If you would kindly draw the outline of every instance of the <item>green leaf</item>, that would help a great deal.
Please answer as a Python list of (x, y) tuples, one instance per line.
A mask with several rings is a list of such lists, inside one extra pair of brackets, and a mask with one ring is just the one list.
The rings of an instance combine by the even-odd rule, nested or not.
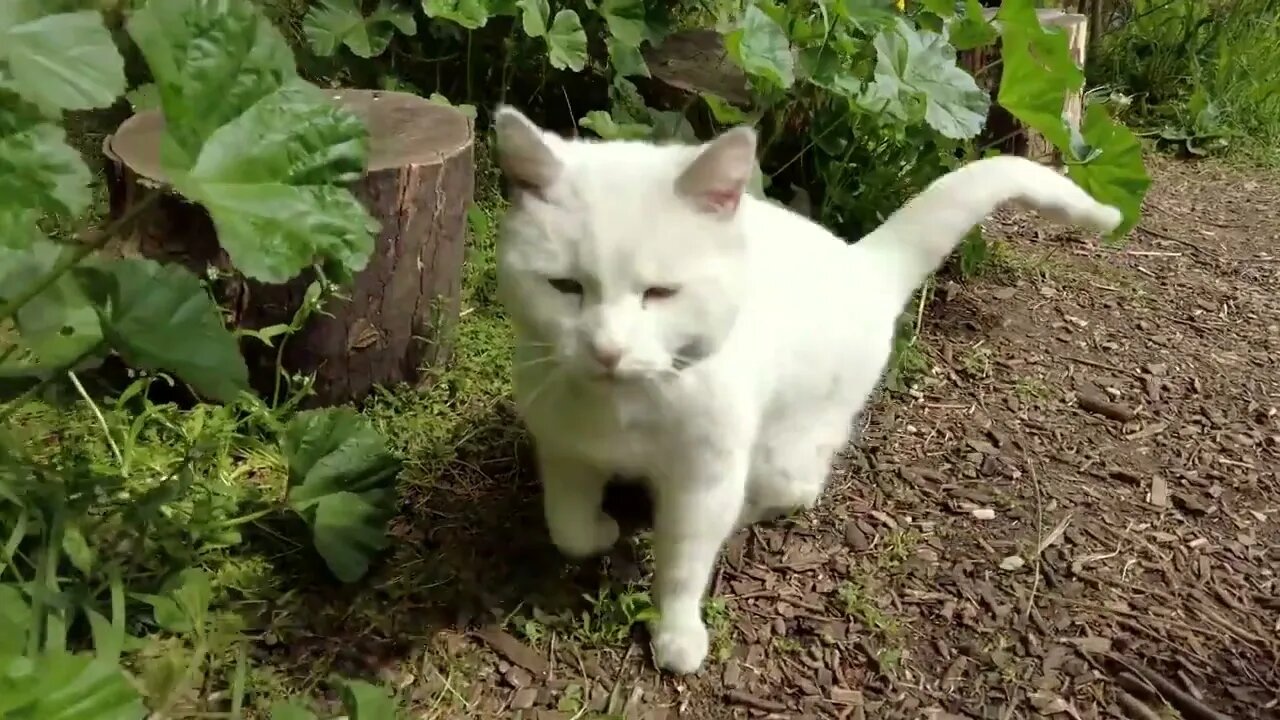
[(792, 87), (795, 80), (794, 60), (786, 34), (782, 27), (753, 3), (748, 6), (738, 27), (723, 37), (730, 57), (751, 77), (763, 79), (776, 88), (785, 89)]
[(210, 136), (189, 176), (176, 183), (183, 193), (206, 206), (214, 222), (220, 242), (240, 271), (255, 279), (275, 283), (286, 282), (311, 264), (318, 256), (336, 263), (344, 274), (362, 271), (373, 248), (373, 234), (379, 226), (345, 186), (362, 174), (368, 147), (367, 132), (358, 117), (326, 101), (317, 89), (301, 81), (294, 81), (256, 103), (248, 111)]
[(288, 701), (278, 701), (271, 706), (270, 713), (270, 720), (316, 720), (315, 714), (309, 709), (296, 700), (290, 700)]
[(399, 707), (394, 698), (385, 690), (362, 681), (343, 681), (341, 695), (344, 708), (350, 720), (399, 720)]
[(707, 105), (717, 123), (724, 125), (734, 125), (747, 122), (748, 118), (745, 112), (714, 93), (704, 92), (699, 95)]
[(606, 21), (611, 37), (638, 50), (646, 38), (647, 30), (645, 4), (643, 0), (603, 0), (599, 6), (599, 12)]
[(10, 656), (23, 654), (25, 648), (28, 630), (34, 628), (30, 608), (23, 594), (16, 586), (8, 584), (0, 584), (0, 659)]
[(651, 77), (650, 72), (646, 62), (638, 46), (625, 43), (611, 36), (606, 42), (607, 49), (610, 57), (610, 62), (615, 71), (621, 76), (636, 76)]
[(288, 501), (290, 506), (311, 525), (315, 547), (336, 576), (345, 582), (357, 580), (367, 572), (370, 557), (386, 546), (385, 525), (391, 514), (395, 480), (401, 462), (387, 450), (384, 439), (368, 421), (349, 408), (330, 408), (299, 413), (286, 427), (282, 445), (288, 466), (289, 482)]
[(397, 30), (406, 35), (415, 35), (416, 23), (412, 13), (397, 8), (383, 0), (369, 17), (363, 15), (354, 0), (321, 0), (321, 4), (311, 8), (303, 19), (303, 30), (309, 46), (318, 56), (332, 56), (340, 45), (345, 45), (356, 55), (363, 58), (372, 58), (385, 52)]
[(998, 37), (998, 33), (992, 23), (987, 20), (979, 0), (966, 0), (965, 14), (951, 23), (948, 27), (948, 39), (956, 50), (961, 51), (984, 47), (995, 42)]
[(522, 26), (525, 33), (530, 37), (536, 38), (545, 36), (548, 30), (548, 25), (550, 21), (550, 9), (548, 0), (519, 0), (518, 5), (520, 9)]
[(972, 76), (956, 65), (954, 50), (941, 35), (928, 31), (918, 31), (904, 20), (899, 20), (896, 28), (879, 33), (873, 42), (877, 53), (874, 81), (860, 101), (866, 107), (888, 113), (901, 121), (912, 123), (922, 120), (943, 136), (954, 139), (967, 139), (976, 136), (981, 130), (986, 119), (989, 102), (988, 96), (976, 84)]
[(477, 116), (477, 111), (475, 106), (471, 104), (454, 104), (446, 97), (439, 93), (433, 93), (428, 97), (428, 101), (442, 106), (455, 108), (467, 116), (474, 121)]
[[(1112, 236), (1121, 237), (1136, 225), (1140, 216), (1141, 204), (1151, 182), (1143, 164), (1140, 143), (1131, 131), (1111, 119), (1102, 105), (1092, 105), (1087, 109), (1080, 135), (1087, 146), (1074, 162), (1068, 162), (1068, 175), (1098, 201), (1119, 208), (1125, 219)], [(1083, 163), (1081, 155), (1090, 158)]]
[(608, 140), (637, 139), (646, 139), (652, 137), (653, 131), (651, 127), (641, 123), (617, 122), (607, 111), (590, 111), (586, 116), (579, 120), (579, 125), (584, 128), (590, 130), (603, 139)]
[(136, 114), (148, 110), (160, 108), (160, 99), (158, 89), (154, 83), (145, 83), (134, 88), (126, 93), (126, 98)]
[(1058, 148), (1067, 148), (1070, 142), (1070, 133), (1063, 119), (1066, 92), (1082, 87), (1084, 75), (1071, 56), (1066, 35), (1059, 30), (1047, 30), (1041, 27), (1031, 0), (1009, 0), (1003, 3), (995, 18), (1001, 29), (1002, 76), (997, 98), (999, 104), (1026, 125), (1039, 132)]
[(423, 10), (428, 17), (450, 20), (466, 29), (473, 30), (483, 27), (488, 21), (490, 14), (483, 0), (423, 0)]
[(297, 75), (293, 57), (282, 35), (262, 16), (250, 0), (169, 0), (148, 3), (131, 15), (126, 28), (144, 56), (154, 78), (165, 117), (166, 132), (160, 152), (167, 168), (183, 171), (194, 164), (205, 141), (213, 132)]
[(0, 665), (0, 716), (46, 720), (141, 720), (147, 713), (137, 692), (116, 664), (95, 659), (91, 655), (54, 653), (34, 658), (16, 658)]
[(70, 110), (85, 110), (110, 106), (125, 90), (124, 62), (98, 12), (85, 11), (50, 15), (12, 25), (0, 31), (0, 59), (7, 59), (11, 87), (24, 97), (42, 107)]
[(847, 20), (858, 31), (867, 35), (872, 35), (893, 24), (899, 15), (894, 0), (841, 0), (834, 5), (835, 14)]
[(173, 372), (203, 395), (226, 403), (234, 400), (241, 391), (248, 390), (248, 372), (233, 334), (225, 328), (220, 311), (191, 272), (177, 265), (161, 265), (148, 259), (124, 258), (79, 268), (75, 272), (95, 302), (104, 337), (127, 362), (136, 367)]
[(68, 524), (64, 530), (62, 549), (74, 567), (87, 577), (91, 573), (96, 562), (96, 553), (88, 544), (83, 534), (78, 526)]
[(582, 71), (587, 61), (587, 42), (585, 33), (579, 17), (574, 10), (562, 9), (556, 14), (546, 37), (549, 50), (549, 58), (552, 66), (559, 69), (569, 69), (576, 73)]
[(943, 18), (949, 18), (955, 15), (957, 10), (955, 0), (923, 0), (922, 3), (925, 9)]
[[(20, 309), (15, 321), (24, 343), (35, 355), (41, 368), (62, 369), (83, 358), (85, 354), (100, 344), (103, 338), (97, 312), (79, 284), (69, 275), (64, 275)], [(9, 300), (24, 292), (47, 275), (70, 249), (58, 246), (43, 237), (36, 237), (24, 249), (8, 250), (0, 245), (0, 300)]]
[[(12, 123), (21, 128), (11, 132), (3, 132), (3, 120), (0, 120), (0, 230), (7, 230), (0, 237), (0, 246), (17, 247), (29, 241), (31, 236), (23, 233), (10, 234), (14, 228), (24, 224), (23, 219), (31, 210), (74, 217), (84, 211), (91, 202), (90, 184), (91, 174), (81, 155), (66, 143), (64, 129), (48, 122), (22, 127), (20, 120)], [(0, 90), (0, 103), (6, 99)], [(0, 104), (0, 114), (6, 111)]]

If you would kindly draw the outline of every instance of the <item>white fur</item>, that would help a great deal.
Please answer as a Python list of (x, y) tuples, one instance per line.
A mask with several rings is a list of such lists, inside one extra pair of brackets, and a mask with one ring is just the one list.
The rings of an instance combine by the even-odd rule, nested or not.
[[(613, 473), (645, 477), (655, 501), (655, 600), (661, 617), (650, 628), (657, 665), (681, 674), (698, 670), (709, 646), (699, 607), (720, 548), (735, 528), (780, 511), (813, 506), (822, 492), (834, 453), (849, 440), (852, 422), (871, 395), (888, 360), (896, 319), (918, 284), (943, 261), (970, 228), (1003, 201), (1019, 200), (1059, 218), (1110, 231), (1120, 223), (1120, 211), (1096, 202), (1067, 178), (1023, 158), (999, 157), (974, 162), (936, 181), (868, 236), (852, 246), (789, 209), (741, 193), (753, 163), (754, 134), (740, 128), (700, 147), (566, 140), (540, 130), (516, 111), (501, 107), (496, 122), (501, 163), (517, 190), (498, 251), (500, 294), (516, 328), (515, 400), (535, 442), (544, 490), (545, 516), (553, 542), (568, 556), (606, 552), (618, 538), (618, 524), (600, 509), (603, 487)], [(677, 372), (673, 356), (696, 339), (702, 359)], [(603, 349), (622, 354), (612, 377), (591, 354)], [(548, 280), (569, 278), (583, 284), (582, 297), (558, 291)], [(678, 287), (673, 296), (645, 301), (642, 294), (647, 287)]]

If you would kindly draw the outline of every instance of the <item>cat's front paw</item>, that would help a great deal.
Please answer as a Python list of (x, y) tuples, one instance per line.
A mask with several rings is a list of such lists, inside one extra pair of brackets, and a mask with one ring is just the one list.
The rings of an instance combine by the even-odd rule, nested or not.
[(598, 511), (595, 517), (584, 520), (565, 519), (552, 523), (549, 528), (552, 542), (561, 553), (570, 558), (579, 559), (604, 554), (611, 550), (619, 538), (620, 530), (616, 521), (604, 511)]
[(676, 674), (690, 674), (698, 671), (708, 654), (709, 644), (708, 632), (701, 620), (695, 619), (688, 621), (665, 621), (659, 619), (650, 626), (651, 642), (654, 659), (658, 667)]

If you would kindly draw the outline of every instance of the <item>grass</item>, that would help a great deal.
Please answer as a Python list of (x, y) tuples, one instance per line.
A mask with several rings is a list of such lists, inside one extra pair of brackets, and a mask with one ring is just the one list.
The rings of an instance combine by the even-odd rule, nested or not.
[(1124, 4), (1128, 21), (1105, 33), (1089, 64), (1090, 83), (1119, 91), (1130, 97), (1129, 119), (1150, 128), (1150, 133), (1186, 152), (1207, 152), (1228, 141), (1241, 157), (1273, 165), (1280, 160), (1280, 79), (1273, 70), (1280, 62), (1280, 0), (1224, 0), (1218, 3), (1201, 0), (1136, 0)]

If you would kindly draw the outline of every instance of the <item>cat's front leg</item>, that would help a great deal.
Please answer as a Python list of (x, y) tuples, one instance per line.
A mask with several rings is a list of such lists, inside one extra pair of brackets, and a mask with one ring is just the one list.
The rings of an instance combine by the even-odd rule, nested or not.
[(654, 539), (655, 566), (654, 593), (659, 616), (650, 626), (655, 660), (659, 667), (680, 674), (692, 673), (700, 668), (708, 652), (709, 637), (701, 616), (701, 602), (722, 546), (734, 530), (744, 501), (747, 467), (746, 454), (731, 453), (723, 455), (700, 458), (685, 476), (666, 477), (656, 487)]
[(601, 554), (610, 550), (619, 538), (619, 527), (616, 521), (603, 511), (602, 504), (608, 474), (570, 457), (550, 453), (538, 452), (539, 468), (543, 490), (544, 517), (553, 543), (562, 554), (575, 559)]

